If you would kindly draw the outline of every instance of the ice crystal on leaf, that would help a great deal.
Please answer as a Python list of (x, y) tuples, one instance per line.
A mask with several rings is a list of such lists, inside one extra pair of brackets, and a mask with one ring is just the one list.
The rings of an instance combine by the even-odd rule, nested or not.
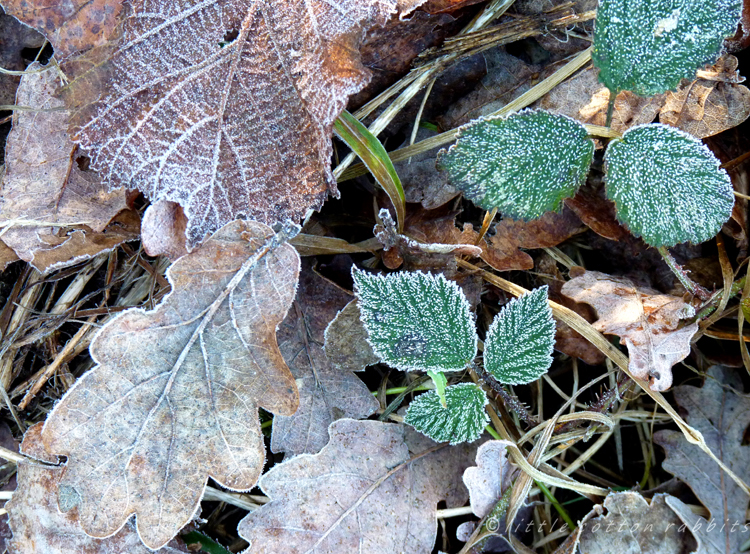
[(634, 2), (630, 0), (600, 0), (597, 15), (593, 59), (600, 71), (599, 80), (612, 91), (628, 90), (642, 96), (651, 96), (676, 88), (682, 78), (693, 78), (697, 69), (717, 60), (724, 38), (734, 34), (739, 20), (742, 2), (738, 0), (649, 0)]
[(633, 234), (640, 237), (651, 246), (672, 246), (684, 242), (701, 243), (715, 236), (730, 217), (734, 201), (731, 181), (712, 152), (699, 140), (681, 131), (667, 126), (650, 124), (631, 128), (619, 139), (610, 144), (605, 155), (607, 196), (615, 203), (618, 219), (628, 227)]
[(483, 408), (488, 402), (485, 394), (480, 387), (472, 383), (460, 383), (446, 388), (445, 393), (447, 406), (443, 407), (436, 391), (430, 391), (419, 396), (412, 401), (406, 413), (404, 422), (410, 425), (433, 440), (440, 442), (449, 442), (453, 445), (478, 439), (490, 419)]
[(514, 219), (536, 219), (550, 211), (557, 211), (561, 206), (563, 199), (574, 195), (579, 186), (585, 181), (594, 151), (594, 144), (583, 125), (570, 118), (543, 111), (526, 111), (505, 117), (480, 118), (464, 126), (459, 132), (457, 142), (447, 151), (440, 151), (437, 167), (448, 172), (451, 183), (462, 191), (469, 200), (487, 210), (497, 208), (501, 213)]
[(459, 286), (442, 275), (434, 275), (417, 272), (382, 275), (371, 275), (355, 268), (352, 273), (360, 308), (362, 321), (368, 333), (368, 340), (377, 356), (386, 363), (402, 371), (461, 371), (477, 356), (477, 337), (469, 304)]
[(495, 318), (488, 332), (485, 342), (484, 360), (485, 370), (501, 383), (508, 384), (525, 384), (535, 381), (548, 371), (552, 361), (553, 346), (555, 341), (555, 325), (548, 302), (548, 287), (544, 286), (510, 301)]

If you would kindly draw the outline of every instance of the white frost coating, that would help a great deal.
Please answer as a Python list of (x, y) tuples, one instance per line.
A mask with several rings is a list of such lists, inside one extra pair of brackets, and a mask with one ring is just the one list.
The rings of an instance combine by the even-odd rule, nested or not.
[(368, 341), (381, 360), (402, 371), (462, 371), (476, 356), (478, 340), (470, 307), (463, 292), (455, 282), (447, 280), (442, 274), (436, 275), (419, 272), (408, 272), (386, 275), (371, 275), (354, 267), (352, 273), (363, 323), (368, 333)]
[(672, 14), (668, 17), (658, 21), (656, 26), (654, 30), (654, 36), (661, 37), (665, 33), (675, 30), (677, 27), (680, 14), (682, 10), (678, 9), (673, 10)]
[(502, 384), (525, 384), (535, 381), (547, 372), (552, 362), (552, 354), (555, 341), (555, 323), (548, 302), (548, 286), (543, 286), (509, 302), (504, 306), (491, 325), (485, 341), (484, 362), (485, 370)]

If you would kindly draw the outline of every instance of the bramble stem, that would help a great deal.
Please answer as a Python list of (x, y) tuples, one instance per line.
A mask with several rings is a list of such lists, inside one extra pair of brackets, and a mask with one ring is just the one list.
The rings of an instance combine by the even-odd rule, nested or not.
[(710, 292), (690, 279), (687, 271), (680, 266), (666, 247), (659, 247), (658, 251), (674, 274), (680, 282), (690, 293), (704, 301), (705, 301), (712, 297)]
[(614, 110), (616, 97), (618, 93), (610, 90), (609, 93), (609, 98), (605, 126), (611, 129), (611, 125), (613, 117)]

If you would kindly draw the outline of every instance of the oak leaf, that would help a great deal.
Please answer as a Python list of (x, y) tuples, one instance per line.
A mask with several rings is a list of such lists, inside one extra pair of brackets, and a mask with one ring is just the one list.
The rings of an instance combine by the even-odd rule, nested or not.
[[(293, 306), (279, 328), (277, 335), (280, 350), (297, 383), (300, 397), (300, 408), (291, 416), (276, 415), (273, 420), (271, 447), (272, 452), (285, 452), (288, 457), (304, 453), (317, 453), (328, 443), (328, 426), (334, 421), (343, 417), (357, 419), (366, 418), (378, 408), (378, 402), (365, 385), (352, 371), (362, 371), (365, 367), (351, 362), (336, 366), (328, 359), (324, 349), (326, 328), (336, 315), (352, 298), (345, 292), (316, 274), (310, 262), (304, 261), (296, 299)], [(357, 347), (367, 343), (363, 341)]]
[[(268, 223), (300, 218), (311, 208), (319, 208), (328, 193), (338, 195), (330, 165), (332, 124), (346, 104), (347, 97), (365, 86), (370, 74), (360, 63), (358, 47), (365, 29), (384, 24), (397, 9), (397, 0), (272, 0), (268, 1), (246, 0), (187, 2), (135, 0), (126, 4), (118, 39), (66, 64), (63, 69), (74, 78), (65, 90), (66, 103), (74, 109), (70, 129), (81, 145), (91, 152), (92, 164), (112, 187), (125, 186), (141, 190), (153, 201), (168, 200), (182, 204), (188, 219), (187, 233), (189, 249), (227, 222), (242, 217)], [(411, 0), (408, 10), (419, 3)]]
[(76, 497), (82, 527), (91, 536), (106, 537), (119, 530), (134, 513), (140, 538), (152, 550), (166, 544), (196, 513), (208, 477), (233, 490), (250, 490), (263, 469), (265, 450), (257, 413), (258, 406), (276, 414), (291, 415), (298, 408), (297, 386), (278, 349), (275, 334), (294, 297), (300, 262), (295, 249), (287, 244), (279, 244), (291, 231), (277, 235), (261, 223), (236, 221), (217, 232), (200, 248), (177, 261), (166, 273), (173, 290), (153, 312), (134, 308), (113, 319), (98, 332), (89, 350), (97, 366), (80, 378), (53, 410), (42, 429), (46, 450), (69, 458), (59, 490), (69, 498)]
[(274, 467), (261, 478), (259, 485), (272, 501), (243, 518), (238, 528), (240, 535), (252, 544), (245, 554), (277, 554), (357, 552), (363, 554), (394, 552), (428, 552), (432, 550), (437, 529), (436, 508), (439, 501), (444, 499), (448, 508), (463, 505), (467, 497), (466, 489), (456, 478), (472, 461), (477, 449), (467, 445), (456, 447), (440, 446), (402, 424), (340, 419), (329, 426), (330, 441), (318, 454), (298, 456)]
[(697, 322), (678, 328), (680, 320), (694, 315), (694, 309), (680, 298), (659, 293), (651, 289), (636, 287), (631, 281), (594, 271), (586, 271), (583, 275), (575, 277), (563, 285), (562, 293), (578, 302), (588, 303), (596, 310), (599, 318), (592, 326), (603, 333), (618, 335), (628, 349), (630, 370), (635, 376), (648, 380), (653, 391), (666, 391), (672, 384), (672, 366), (687, 357), (691, 349), (691, 339), (698, 330)]
[(0, 192), (0, 224), (3, 228), (1, 240), (21, 258), (43, 271), (71, 264), (138, 237), (138, 217), (134, 212), (123, 214), (118, 224), (106, 229), (113, 218), (128, 208), (125, 190), (107, 192), (94, 172), (80, 170), (77, 160), (77, 149), (65, 131), (68, 114), (61, 101), (53, 96), (59, 80), (58, 72), (53, 68), (44, 69), (38, 62), (28, 66), (31, 73), (24, 75), (17, 91), (16, 103), (40, 111), (19, 111), (14, 114), (13, 125), (6, 144), (6, 169)]
[[(14, 535), (8, 544), (8, 554), (38, 554), (42, 553), (67, 554), (150, 554), (151, 550), (142, 545), (134, 526), (129, 523), (112, 536), (102, 539), (96, 539), (84, 533), (78, 523), (77, 512), (75, 508), (63, 514), (58, 508), (56, 499), (58, 486), (65, 468), (41, 464), (31, 460), (18, 462), (18, 486), (11, 500), (6, 505), (10, 516), (10, 525)], [(57, 457), (46, 454), (41, 437), (42, 422), (27, 429), (21, 448), (22, 452), (33, 458), (46, 462), (57, 463)], [(175, 554), (188, 552), (184, 545), (175, 540), (158, 550), (156, 554)]]

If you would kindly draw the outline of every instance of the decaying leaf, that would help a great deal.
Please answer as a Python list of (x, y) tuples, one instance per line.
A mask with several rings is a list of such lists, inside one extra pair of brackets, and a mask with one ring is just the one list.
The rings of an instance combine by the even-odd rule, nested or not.
[(47, 451), (69, 457), (60, 488), (67, 497), (76, 496), (81, 525), (89, 535), (101, 537), (114, 533), (135, 513), (139, 535), (148, 548), (156, 549), (167, 543), (195, 514), (208, 476), (232, 490), (248, 490), (254, 486), (263, 468), (265, 450), (257, 414), (258, 406), (277, 414), (292, 415), (298, 406), (297, 386), (278, 349), (275, 334), (294, 297), (300, 262), (294, 247), (281, 243), (292, 230), (278, 235), (261, 223), (236, 221), (213, 235), (201, 248), (179, 260), (166, 272), (173, 290), (153, 312), (133, 308), (110, 321), (95, 337), (89, 352), (98, 365), (79, 379), (49, 415), (42, 433)]
[[(513, 466), (508, 458), (506, 448), (511, 443), (501, 440), (494, 440), (486, 442), (479, 447), (476, 457), (476, 466), (467, 468), (463, 475), (463, 480), (469, 492), (471, 508), (476, 517), (482, 518), (488, 514), (495, 506), (507, 489), (512, 485), (517, 469)], [(500, 525), (498, 529), (503, 529), (505, 525)]]
[(185, 229), (187, 228), (187, 220), (181, 206), (174, 202), (163, 200), (149, 206), (144, 215), (141, 227), (141, 239), (143, 247), (146, 253), (151, 256), (165, 255), (171, 260), (175, 260), (187, 253)]
[(596, 271), (586, 271), (583, 275), (573, 278), (562, 286), (562, 293), (578, 302), (588, 303), (596, 309), (599, 318), (593, 325), (598, 330), (606, 334), (618, 335), (628, 349), (630, 371), (638, 377), (649, 380), (651, 390), (662, 391), (669, 389), (672, 382), (671, 367), (690, 353), (692, 336), (699, 330), (697, 321), (678, 329), (680, 320), (694, 315), (694, 309), (677, 297), (661, 294), (651, 289), (637, 287), (628, 279), (613, 277)]
[[(16, 104), (36, 108), (42, 111), (19, 111), (14, 114), (13, 125), (6, 146), (6, 169), (0, 196), (0, 223), (3, 228), (0, 238), (21, 258), (43, 271), (77, 262), (138, 237), (138, 218), (136, 214), (123, 215), (118, 225), (107, 228), (112, 219), (127, 208), (125, 189), (107, 192), (95, 174), (80, 170), (75, 147), (65, 132), (68, 113), (54, 96), (59, 77), (54, 68), (47, 71), (25, 75), (18, 87)], [(33, 71), (43, 69), (38, 62), (28, 67)]]
[(438, 501), (445, 500), (447, 507), (463, 506), (467, 496), (465, 487), (455, 479), (471, 463), (476, 450), (469, 445), (441, 447), (406, 426), (379, 422), (342, 419), (332, 423), (329, 429), (330, 441), (319, 454), (299, 456), (274, 467), (261, 478), (260, 487), (272, 500), (243, 519), (239, 526), (239, 534), (252, 544), (246, 554), (278, 554), (355, 552), (365, 554), (392, 552), (429, 552), (433, 546), (437, 529), (435, 513)]
[[(97, 539), (85, 534), (78, 523), (76, 508), (64, 513), (59, 510), (56, 499), (58, 487), (65, 468), (33, 463), (29, 461), (18, 463), (18, 487), (11, 500), (6, 505), (10, 515), (10, 525), (14, 535), (8, 546), (8, 554), (148, 554), (153, 552), (142, 544), (133, 525), (128, 523), (114, 535), (103, 539)], [(29, 456), (48, 462), (58, 463), (56, 457), (50, 457), (45, 453), (41, 438), (42, 422), (28, 428), (21, 447), (22, 451)], [(176, 540), (158, 550), (158, 554), (173, 554), (188, 552), (184, 545)]]
[(666, 502), (667, 494), (656, 494), (650, 503), (638, 493), (626, 491), (611, 493), (606, 497), (603, 504), (594, 507), (593, 514), (602, 514), (606, 510), (606, 514), (591, 518), (584, 524), (580, 537), (580, 551), (587, 554), (609, 554), (615, 552), (619, 554), (681, 554), (694, 551), (695, 541), (690, 532), (683, 527), (681, 522)]
[[(338, 311), (351, 300), (350, 296), (315, 273), (310, 262), (304, 261), (295, 302), (279, 328), (277, 335), (280, 350), (296, 381), (300, 397), (299, 409), (291, 416), (276, 415), (273, 420), (271, 447), (273, 452), (285, 452), (288, 457), (304, 453), (318, 453), (328, 441), (328, 428), (331, 422), (344, 417), (356, 419), (366, 418), (378, 408), (379, 404), (362, 381), (352, 373), (365, 368), (354, 360), (342, 360), (343, 365), (335, 365), (328, 360), (324, 350), (325, 330)], [(354, 347), (361, 347), (363, 343), (356, 343)]]
[(379, 362), (380, 358), (374, 354), (371, 347), (367, 341), (367, 332), (361, 321), (360, 311), (356, 300), (351, 300), (336, 316), (325, 329), (325, 355), (333, 366), (352, 368), (356, 371)]
[[(266, 223), (301, 218), (309, 208), (319, 208), (328, 193), (338, 194), (330, 167), (332, 125), (350, 96), (368, 81), (368, 73), (359, 62), (358, 45), (365, 29), (384, 24), (397, 7), (396, 0), (321, 2), (275, 0), (264, 2), (242, 0), (178, 3), (168, 0), (128, 2), (117, 42), (93, 50), (63, 67), (73, 78), (65, 93), (66, 102), (74, 109), (70, 129), (83, 147), (91, 152), (92, 164), (112, 187), (125, 186), (142, 190), (152, 201), (169, 200), (181, 204), (188, 219), (187, 233), (189, 249), (227, 222), (242, 216)], [(420, 3), (411, 1), (408, 11)]]
[[(688, 509), (676, 498), (667, 499), (680, 518), (693, 529), (699, 544), (698, 552), (702, 554), (725, 554), (739, 552), (740, 546), (750, 538), (750, 529), (745, 525), (748, 500), (747, 494), (698, 448), (690, 444), (679, 431), (663, 430), (654, 433), (654, 440), (666, 450), (666, 457), (662, 467), (685, 482), (710, 512), (710, 520), (686, 515)], [(750, 480), (750, 467), (747, 462), (750, 448), (745, 442), (744, 435), (750, 422), (750, 399), (734, 391), (742, 390), (742, 382), (736, 370), (714, 365), (709, 371), (702, 388), (689, 385), (676, 386), (673, 393), (676, 402), (687, 413), (686, 420), (689, 425), (701, 432), (706, 443), (713, 453), (744, 481)]]

